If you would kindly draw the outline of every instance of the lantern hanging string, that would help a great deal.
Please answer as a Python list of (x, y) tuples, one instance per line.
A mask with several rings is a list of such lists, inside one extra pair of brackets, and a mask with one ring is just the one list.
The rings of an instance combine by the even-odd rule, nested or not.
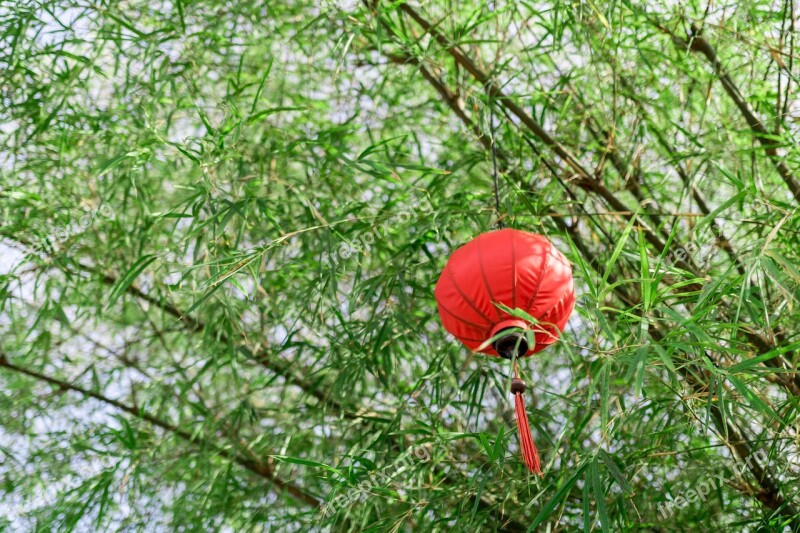
[(501, 214), (499, 192), (499, 186), (496, 143), (495, 142), (494, 105), (493, 97), (488, 84), (487, 86), (487, 98), (489, 109), (489, 131), (493, 171), (493, 180), (495, 204), (497, 219), (497, 225), (499, 229), (503, 229), (504, 225)]

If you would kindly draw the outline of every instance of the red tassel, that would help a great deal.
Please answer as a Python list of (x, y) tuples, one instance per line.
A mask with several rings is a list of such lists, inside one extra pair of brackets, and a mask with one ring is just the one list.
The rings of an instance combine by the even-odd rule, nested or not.
[(516, 377), (512, 381), (511, 391), (515, 394), (515, 407), (517, 423), (521, 452), (525, 463), (530, 472), (542, 476), (539, 454), (532, 437), (525, 408), (523, 397), (523, 393), (526, 387), (524, 381)]

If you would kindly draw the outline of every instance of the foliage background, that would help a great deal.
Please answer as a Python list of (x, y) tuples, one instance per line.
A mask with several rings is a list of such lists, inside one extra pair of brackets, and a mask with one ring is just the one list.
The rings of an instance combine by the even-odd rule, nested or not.
[[(792, 0), (723, 2), (332, 2), (0, 1), (2, 271), (0, 279), (0, 526), (8, 531), (585, 530), (797, 530), (798, 512), (798, 243), (800, 198), (796, 32), (799, 9)], [(506, 364), (465, 352), (439, 325), (432, 289), (451, 250), (494, 225), (499, 214), (509, 226), (546, 234), (570, 257), (579, 287), (578, 308), (560, 343), (522, 366), (534, 393), (528, 410), (546, 474), (532, 479), (518, 457)], [(659, 509), (709, 479), (719, 479), (707, 498)], [(492, 180), (492, 143), (499, 166), (500, 213), (495, 210)], [(366, 233), (386, 233), (365, 249)]]

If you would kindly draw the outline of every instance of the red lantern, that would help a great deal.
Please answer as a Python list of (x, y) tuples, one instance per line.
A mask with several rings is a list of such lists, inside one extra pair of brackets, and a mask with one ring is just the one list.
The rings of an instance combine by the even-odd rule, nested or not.
[[(440, 317), (445, 328), (471, 350), (514, 360), (514, 378), (510, 389), (514, 395), (522, 452), (529, 470), (541, 475), (538, 453), (532, 440), (522, 398), (525, 382), (518, 378), (516, 357), (531, 356), (555, 342), (565, 326), (574, 307), (575, 297), (571, 266), (563, 255), (543, 236), (513, 229), (503, 229), (482, 234), (456, 250), (449, 259), (437, 283), (435, 291)], [(495, 304), (500, 304), (513, 310), (519, 309), (536, 320), (533, 325), (519, 316), (510, 315)], [(529, 346), (528, 334), (512, 327), (530, 331), (534, 345)], [(502, 335), (503, 330), (509, 330), (509, 335)]]

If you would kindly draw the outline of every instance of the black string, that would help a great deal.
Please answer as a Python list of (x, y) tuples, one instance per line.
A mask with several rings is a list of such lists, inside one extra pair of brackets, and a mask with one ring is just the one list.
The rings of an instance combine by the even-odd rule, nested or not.
[(490, 135), (490, 142), (492, 155), (493, 173), (493, 178), (495, 202), (497, 217), (497, 225), (501, 230), (504, 226), (501, 214), (499, 191), (498, 169), (497, 162), (497, 157), (495, 140), (494, 119), (494, 107), (490, 92), (489, 95), (490, 121), (489, 127)]

